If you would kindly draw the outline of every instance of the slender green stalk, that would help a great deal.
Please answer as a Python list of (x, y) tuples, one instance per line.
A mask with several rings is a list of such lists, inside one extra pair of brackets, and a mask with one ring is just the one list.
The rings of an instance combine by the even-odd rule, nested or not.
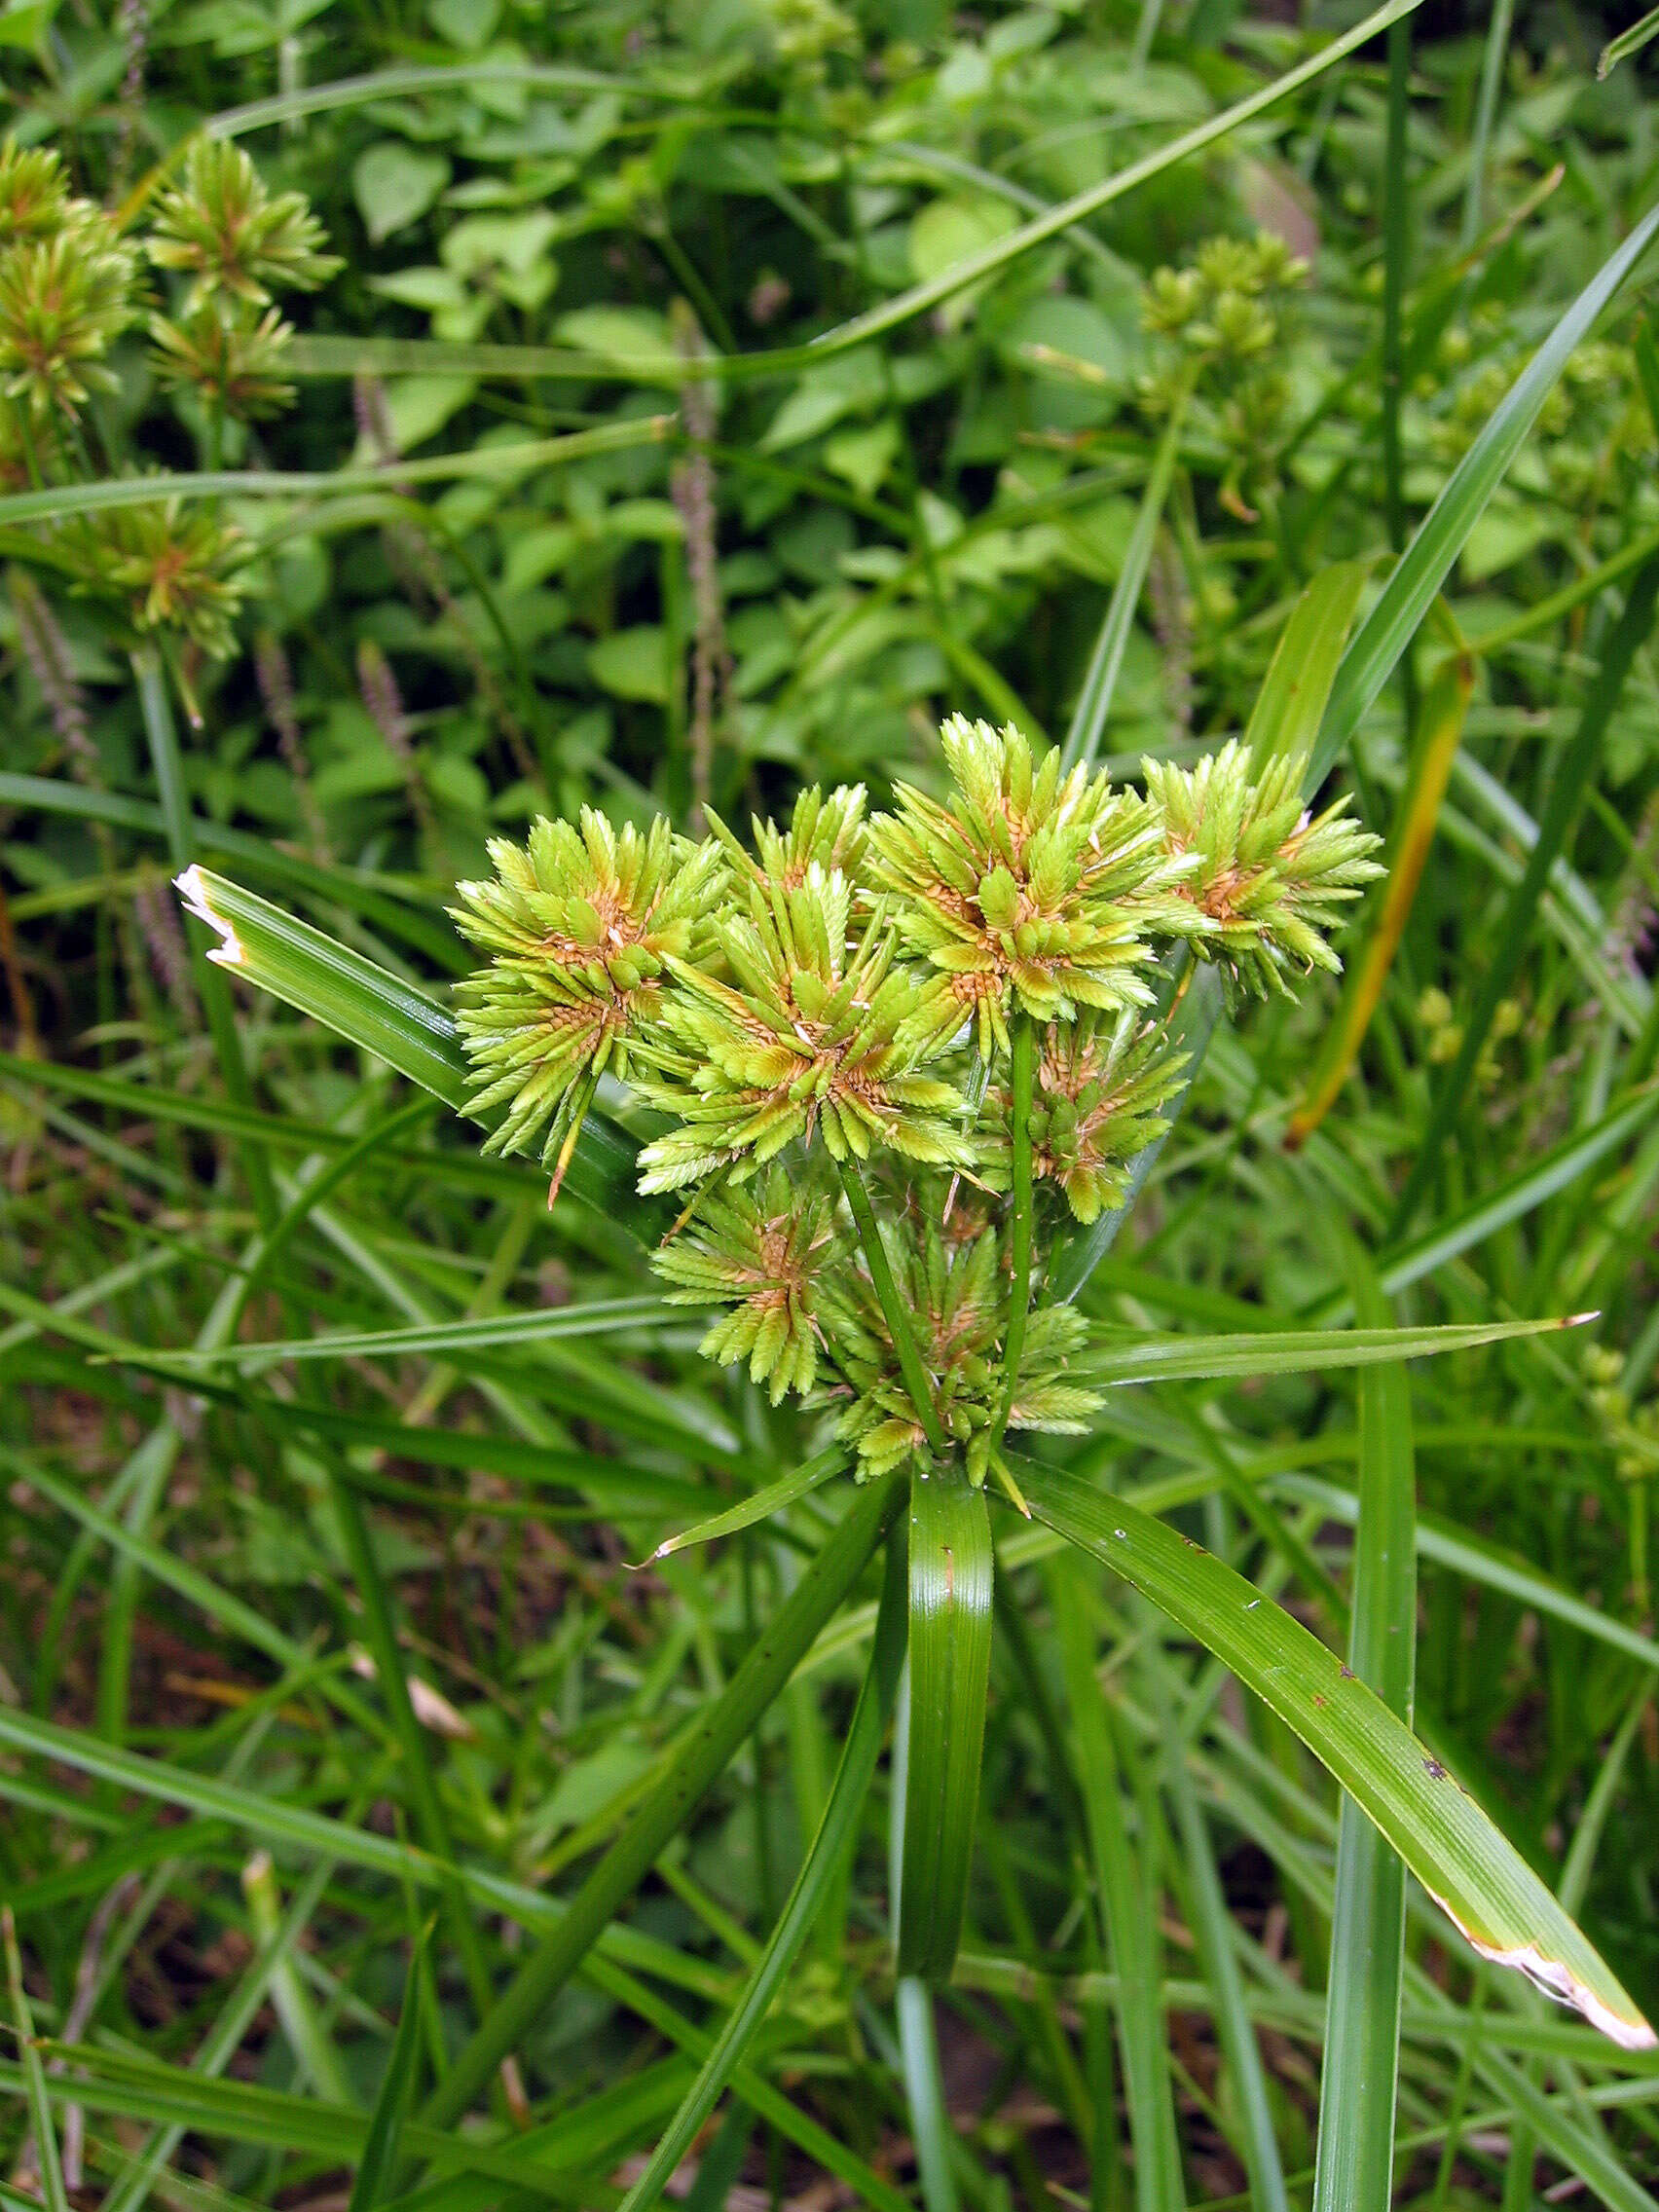
[(1081, 763), (1091, 767), (1099, 751), (1123, 661), (1149, 569), (1159, 526), (1174, 473), (1180, 440), (1196, 384), (1197, 364), (1189, 364), (1182, 374), (1153, 463), (1123, 562), (1063, 744), (1062, 760), (1067, 770)]
[(1473, 247), (1481, 231), (1487, 166), (1512, 27), (1514, 0), (1494, 0), (1484, 50), (1478, 95), (1468, 156), (1469, 163), (1460, 228), (1460, 243), (1465, 254)]
[(948, 1449), (934, 1404), (934, 1397), (908, 1314), (899, 1293), (870, 1200), (857, 1162), (850, 1156), (839, 1163), (839, 1173), (904, 1382), (926, 1439), (936, 1455), (942, 1456)]
[(1075, 1768), (1082, 1792), (1097, 1899), (1109, 1952), (1118, 1975), (1118, 2027), (1134, 2165), (1137, 2212), (1177, 2212), (1185, 2202), (1168, 2061), (1168, 2034), (1159, 1965), (1146, 1835), (1135, 1844), (1128, 1832), (1112, 1722), (1095, 1675), (1094, 1640), (1090, 1619), (1094, 1579), (1074, 1553), (1050, 1563), (1049, 1587), (1071, 1717)]
[[(1397, 557), (1407, 540), (1400, 423), (1405, 379), (1403, 311), (1408, 276), (1409, 242), (1408, 133), (1412, 22), (1404, 18), (1390, 26), (1387, 43), (1388, 88), (1383, 188), (1384, 265), (1382, 305), (1381, 438), (1384, 518), (1390, 545)], [(1408, 643), (1399, 663), (1402, 703), (1407, 730), (1415, 729), (1418, 718), (1417, 685), (1412, 648)]]
[(904, 2090), (925, 2212), (960, 2212), (952, 2162), (952, 2129), (945, 2104), (934, 2016), (934, 1993), (926, 1981), (914, 1975), (900, 1976), (895, 1992)]
[(849, 1593), (901, 1507), (905, 1493), (904, 1478), (897, 1472), (859, 1491), (843, 1518), (719, 1698), (713, 1702), (624, 1829), (585, 1880), (558, 1925), (544, 1936), (461, 2053), (421, 2117), (431, 2128), (449, 2127), (463, 2114), (499, 2061), (511, 2052), (585, 1958), (615, 1913), (750, 1732), (756, 1716), (778, 1695), (816, 1636)]
[[(317, 1455), (330, 1503), (361, 1606), (365, 1639), (396, 1745), (418, 1834), (432, 1858), (449, 1864), (455, 1861), (453, 1841), (430, 1760), (428, 1737), (415, 1714), (389, 1599), (357, 1493), (342, 1473), (334, 1452), (324, 1444)], [(446, 1879), (442, 1891), (446, 1921), (461, 1958), (476, 2016), (481, 2019), (490, 2011), (493, 1986), (476, 1921), (459, 1883)]]
[[(1361, 2203), (1385, 2203), (1391, 2197), (1406, 1905), (1404, 1865), (1350, 1797), (1345, 1796), (1340, 1817), (1331, 1966), (1312, 2212), (1343, 2212)], [(1402, 1365), (1365, 1370), (1360, 1381), (1359, 1513), (1354, 1541), (1349, 1665), (1397, 1717), (1411, 1724), (1415, 1671), (1417, 1604), (1415, 1485), (1409, 1380)], [(1385, 1322), (1388, 1309), (1372, 1269), (1355, 1260), (1355, 1296), (1363, 1322)]]
[(992, 1446), (1000, 1445), (1014, 1406), (1030, 1308), (1033, 1235), (1033, 1196), (1031, 1121), (1037, 1026), (1029, 1013), (1017, 1013), (1012, 1033), (1012, 1156), (1011, 1272), (1007, 1327), (1004, 1342), (1004, 1391)]

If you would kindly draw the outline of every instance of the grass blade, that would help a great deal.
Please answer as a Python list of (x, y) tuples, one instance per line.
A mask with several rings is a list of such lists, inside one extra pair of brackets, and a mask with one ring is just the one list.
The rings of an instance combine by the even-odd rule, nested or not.
[(1434, 1098), (1389, 1227), (1389, 1242), (1402, 1236), (1433, 1176), (1444, 1140), (1456, 1121), (1495, 1012), (1527, 951), (1534, 912), (1555, 860), (1565, 848), (1601, 756), (1604, 739), (1635, 659), (1651, 627), (1659, 592), (1659, 557), (1645, 564), (1633, 580), (1622, 615), (1608, 642), (1583, 704), (1578, 729), (1558, 765), (1522, 877), (1511, 896), (1486, 972), (1464, 1023), (1461, 1049)]
[(1473, 684), (1473, 661), (1462, 655), (1448, 658), (1429, 684), (1420, 707), (1418, 739), (1383, 858), (1386, 874), (1378, 888), (1375, 918), (1356, 956), (1349, 960), (1338, 1013), (1326, 1031), (1302, 1100), (1286, 1127), (1284, 1143), (1287, 1150), (1298, 1150), (1330, 1110), (1356, 1057), (1381, 996), (1406, 926), (1428, 855), (1442, 801), (1461, 737)]
[(1597, 70), (1598, 80), (1604, 80), (1619, 62), (1634, 55), (1659, 35), (1659, 7), (1649, 12), (1607, 44), (1600, 55)]
[(1365, 581), (1365, 565), (1358, 562), (1339, 562), (1322, 571), (1301, 595), (1286, 623), (1253, 708), (1246, 735), (1254, 774), (1273, 759), (1310, 754), (1336, 677), (1346, 638)]
[(897, 1938), (898, 1974), (936, 1983), (947, 1980), (959, 1944), (970, 1877), (987, 1698), (992, 1608), (993, 1560), (986, 1500), (956, 1466), (946, 1465), (911, 1479), (908, 1526), (908, 1671), (903, 1838)]
[(188, 1367), (232, 1361), (293, 1362), (363, 1357), (392, 1358), (438, 1353), (447, 1355), (464, 1351), (683, 1324), (682, 1313), (656, 1296), (645, 1294), (610, 1300), (591, 1300), (566, 1307), (503, 1313), (398, 1329), (340, 1333), (326, 1336), (246, 1343), (202, 1350), (186, 1349), (154, 1355), (171, 1364)]
[[(1351, 1797), (1344, 1797), (1340, 1820), (1313, 2212), (1346, 2212), (1348, 2206), (1391, 2199), (1406, 1906), (1403, 1863)], [(1401, 1722), (1411, 1724), (1416, 1638), (1415, 1478), (1409, 1380), (1403, 1363), (1368, 1369), (1360, 1379), (1359, 1517), (1354, 1540), (1349, 1666)], [(1373, 1271), (1355, 1256), (1356, 1300), (1363, 1319), (1375, 1323), (1387, 1309)]]
[(893, 1707), (903, 1658), (905, 1635), (904, 1548), (895, 1537), (889, 1541), (887, 1576), (877, 1619), (873, 1648), (828, 1802), (811, 1847), (764, 1952), (641, 2177), (628, 2194), (620, 2212), (648, 2212), (728, 2085), (835, 1881), (866, 1798)]
[(9, 1904), (0, 1908), (0, 1938), (3, 1942), (15, 2032), (17, 2036), (42, 2199), (48, 2212), (72, 2212), (64, 2182), (47, 2078), (22, 1978), (21, 1966), (12, 1909)]
[(410, 1960), (398, 2025), (354, 2178), (347, 2212), (374, 2212), (390, 2197), (401, 2152), (403, 2129), (418, 2080), (421, 2058), (421, 1973), (431, 1932), (431, 1922), (425, 1924)]
[(1654, 206), (1567, 310), (1464, 456), (1412, 539), (1344, 659), (1311, 763), (1310, 782), (1317, 785), (1339, 759), (1408, 645), (1496, 487), (1525, 441), (1568, 357), (1590, 331), (1659, 230), (1659, 207)]
[(934, 2017), (934, 1992), (926, 1982), (915, 1976), (901, 1976), (895, 1993), (901, 2062), (924, 2212), (958, 2212), (959, 2200), (952, 2164), (952, 2129), (946, 2106)]
[(57, 520), (71, 515), (156, 504), (163, 500), (325, 498), (380, 490), (399, 490), (412, 483), (521, 475), (541, 467), (665, 442), (675, 418), (663, 415), (609, 424), (559, 437), (471, 448), (456, 453), (328, 471), (217, 471), (103, 478), (0, 497), (0, 525)]
[(1253, 2212), (1289, 2212), (1289, 2200), (1275, 2134), (1266, 2071), (1248, 2008), (1235, 1941), (1235, 1929), (1208, 1830), (1187, 1764), (1187, 1744), (1177, 1723), (1169, 1689), (1168, 1669), (1160, 1663), (1157, 1673), (1166, 1751), (1164, 1789), (1172, 1810), (1191, 1899), (1195, 1935), (1211, 1992), (1216, 2025), (1240, 2115), (1243, 2135), (1242, 2154), (1249, 2178)]
[(1291, 1727), (1366, 1812), (1480, 1955), (1518, 1968), (1548, 1993), (1574, 2006), (1624, 2049), (1654, 2048), (1654, 2032), (1617, 1979), (1537, 1877), (1476, 1804), (1370, 1689), (1284, 1610), (1200, 1547), (1138, 1508), (1068, 1472), (1020, 1459), (1016, 1473), (1033, 1514), (1057, 1534), (1108, 1565), (1214, 1653)]
[(1077, 1359), (1075, 1372), (1097, 1383), (1116, 1385), (1153, 1382), (1330, 1371), (1427, 1356), (1543, 1334), (1577, 1325), (1590, 1315), (1503, 1323), (1456, 1324), (1410, 1328), (1250, 1332), (1207, 1337), (1178, 1335), (1123, 1345), (1106, 1345)]
[(1063, 746), (1062, 765), (1067, 770), (1080, 763), (1091, 767), (1098, 754), (1117, 682), (1152, 558), (1157, 534), (1171, 482), (1195, 378), (1190, 371), (1178, 391), (1158, 447), (1107, 611), (1095, 644)]
[[(221, 941), (206, 957), (371, 1051), (461, 1114), (472, 1082), (456, 1022), (431, 997), (333, 939), (215, 872), (194, 866), (181, 875), (178, 885), (190, 912), (216, 932)], [(565, 1179), (566, 1187), (602, 1211), (649, 1237), (666, 1213), (636, 1194), (635, 1148), (623, 1134), (590, 1111)]]

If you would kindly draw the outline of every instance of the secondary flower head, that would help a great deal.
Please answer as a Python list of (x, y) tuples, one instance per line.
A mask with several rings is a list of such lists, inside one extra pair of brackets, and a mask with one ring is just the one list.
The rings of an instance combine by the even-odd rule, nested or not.
[(1300, 792), (1307, 762), (1300, 757), (1279, 756), (1252, 780), (1248, 752), (1235, 740), (1188, 770), (1150, 760), (1143, 763), (1149, 795), (1161, 812), (1169, 852), (1197, 866), (1179, 886), (1192, 914), (1187, 935), (1221, 967), (1229, 994), (1288, 992), (1287, 972), (1341, 971), (1323, 933), (1334, 927), (1363, 885), (1382, 871), (1370, 857), (1379, 840), (1351, 820), (1342, 799), (1315, 818), (1307, 813)]
[(1170, 892), (1190, 864), (1166, 851), (1157, 816), (1132, 793), (1117, 792), (1080, 766), (1062, 776), (1057, 752), (1036, 760), (1027, 740), (1011, 724), (1001, 730), (955, 716), (942, 726), (941, 738), (954, 788), (943, 805), (908, 785), (898, 786), (898, 812), (872, 821), (869, 835), (874, 879), (892, 894), (896, 924), (906, 949), (948, 976), (951, 989), (941, 1002), (954, 1026), (975, 1020), (981, 1054), (1009, 1046), (1009, 1015), (1015, 1007), (1044, 1021), (1071, 1020), (1080, 1007), (1114, 1008), (1146, 1001), (1150, 993), (1137, 972), (1150, 959), (1147, 933), (1170, 928), (1177, 906)]
[(303, 195), (293, 192), (272, 196), (245, 152), (233, 141), (201, 137), (188, 148), (180, 184), (161, 197), (147, 252), (159, 267), (190, 273), (193, 279), (184, 311), (188, 316), (210, 300), (266, 307), (276, 290), (315, 290), (343, 266), (338, 258), (318, 251), (325, 235)]
[(775, 888), (789, 894), (798, 889), (815, 864), (824, 873), (838, 872), (850, 881), (857, 882), (866, 844), (865, 787), (838, 787), (827, 796), (815, 786), (799, 793), (787, 830), (770, 820), (751, 819), (755, 849), (752, 855), (712, 809), (705, 807), (705, 815), (738, 876), (767, 890)]
[(164, 385), (194, 389), (204, 401), (242, 421), (273, 417), (293, 402), (294, 387), (281, 379), (282, 359), (294, 332), (274, 307), (256, 321), (226, 321), (209, 305), (181, 323), (155, 313), (148, 318), (154, 349), (151, 363)]
[(20, 148), (13, 137), (0, 144), (0, 249), (22, 240), (50, 237), (63, 225), (70, 203), (68, 183), (59, 155), (49, 148)]
[(57, 544), (77, 565), (76, 592), (116, 602), (133, 632), (168, 630), (189, 638), (211, 657), (223, 659), (234, 649), (234, 624), (245, 589), (239, 571), (246, 551), (242, 534), (202, 505), (186, 505), (174, 498), (75, 517), (58, 535)]
[[(984, 1482), (1005, 1391), (1001, 1343), (1005, 1322), (1006, 1243), (996, 1228), (959, 1215), (948, 1237), (936, 1223), (942, 1204), (942, 1185), (917, 1214), (906, 1213), (890, 1223), (884, 1236), (899, 1294), (912, 1324), (940, 1433), (962, 1451), (971, 1480)], [(857, 1448), (863, 1474), (878, 1475), (928, 1448), (921, 1422), (901, 1377), (881, 1307), (866, 1272), (851, 1265), (836, 1274), (819, 1297), (825, 1331), (851, 1396), (836, 1431)], [(1084, 1345), (1088, 1325), (1071, 1305), (1041, 1308), (1029, 1315), (1009, 1419), (1009, 1427), (1079, 1432), (1099, 1401), (1098, 1392), (1066, 1379), (1067, 1362)]]
[[(1116, 1016), (1087, 1014), (1074, 1026), (1054, 1025), (1043, 1033), (1035, 1066), (1030, 1121), (1033, 1180), (1052, 1182), (1063, 1195), (1073, 1218), (1087, 1225), (1128, 1198), (1132, 1161), (1169, 1126), (1160, 1111), (1179, 1089), (1186, 1059), (1166, 1050), (1159, 1026), (1127, 1009)], [(999, 1118), (992, 1129), (983, 1167), (1001, 1189), (1006, 1186), (1012, 1148), (1010, 1088), (1000, 1085), (993, 1094)]]
[(701, 1351), (723, 1366), (747, 1359), (753, 1382), (767, 1384), (774, 1407), (791, 1391), (805, 1394), (816, 1381), (820, 1335), (814, 1290), (834, 1243), (833, 1211), (827, 1194), (801, 1188), (775, 1164), (761, 1183), (728, 1192), (713, 1191), (700, 1198), (691, 1224), (653, 1256), (653, 1270), (670, 1284), (669, 1304), (730, 1306), (702, 1340)]
[(0, 377), (6, 396), (23, 401), (36, 418), (81, 408), (93, 388), (113, 388), (115, 380), (103, 363), (112, 343), (135, 318), (136, 259), (107, 219), (88, 203), (73, 202), (50, 236), (26, 231), (0, 253)]
[(897, 945), (885, 913), (877, 904), (858, 938), (850, 938), (852, 889), (845, 876), (813, 861), (795, 889), (749, 884), (746, 914), (724, 916), (714, 924), (714, 939), (736, 981), (727, 983), (678, 959), (672, 964), (677, 988), (663, 1003), (663, 1082), (645, 1086), (645, 1095), (681, 1116), (681, 1124), (642, 1153), (643, 1191), (678, 1190), (720, 1168), (740, 1181), (795, 1140), (820, 1134), (833, 1159), (862, 1159), (882, 1146), (921, 1161), (945, 1162), (959, 1159), (963, 1147), (953, 1120), (961, 1102), (954, 1088), (923, 1072), (942, 1049), (936, 1024), (924, 1019), (927, 987), (896, 960)]
[(666, 962), (691, 953), (699, 942), (702, 917), (719, 895), (723, 871), (718, 849), (677, 837), (661, 817), (644, 834), (631, 826), (618, 832), (597, 812), (584, 808), (579, 825), (537, 819), (525, 849), (503, 839), (490, 842), (494, 880), (460, 884), (453, 916), (464, 936), (491, 955), (490, 965), (458, 987), (459, 1022), (474, 1070), (473, 1114), (507, 1104), (507, 1116), (485, 1146), (491, 1153), (523, 1150), (544, 1128), (543, 1160), (573, 1133), (601, 1073), (626, 1077), (641, 1034), (659, 1016)]

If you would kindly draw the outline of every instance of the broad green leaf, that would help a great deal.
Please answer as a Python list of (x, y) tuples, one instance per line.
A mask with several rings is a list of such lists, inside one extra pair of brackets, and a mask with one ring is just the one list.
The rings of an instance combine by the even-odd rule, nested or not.
[[(1392, 2188), (1406, 1909), (1404, 1866), (1351, 1796), (1344, 1796), (1340, 1818), (1313, 2212), (1346, 2212), (1353, 2204), (1388, 2202)], [(1417, 1622), (1415, 1479), (1409, 1379), (1403, 1363), (1368, 1368), (1360, 1378), (1359, 1514), (1352, 1553), (1352, 1599), (1348, 1665), (1398, 1720), (1410, 1726), (1414, 1697)], [(1359, 1314), (1370, 1324), (1385, 1316), (1387, 1306), (1370, 1265), (1356, 1252), (1351, 1263)]]
[(1547, 1889), (1453, 1776), (1364, 1683), (1285, 1611), (1196, 1543), (1125, 1501), (1068, 1473), (1021, 1459), (1016, 1477), (1034, 1515), (1058, 1534), (1108, 1565), (1214, 1653), (1293, 1729), (1351, 1795), (1481, 1956), (1521, 1970), (1546, 1993), (1572, 2005), (1625, 2049), (1653, 2048), (1654, 2032), (1609, 1969)]
[(1321, 571), (1298, 600), (1281, 634), (1253, 709), (1245, 738), (1257, 773), (1275, 757), (1297, 757), (1311, 752), (1337, 673), (1346, 636), (1366, 577), (1364, 563), (1341, 561)]
[(1562, 316), (1458, 464), (1395, 567), (1383, 590), (1344, 657), (1310, 765), (1309, 787), (1316, 788), (1344, 753), (1429, 608), (1475, 524), (1528, 436), (1567, 359), (1587, 336), (1659, 229), (1659, 208), (1656, 204), (1603, 266)]
[(824, 1906), (854, 1835), (891, 1714), (903, 1661), (906, 1618), (903, 1546), (895, 1538), (889, 1541), (886, 1580), (876, 1621), (874, 1643), (828, 1802), (808, 1854), (763, 1952), (643, 2174), (625, 2197), (620, 2212), (649, 2212), (717, 2104), (762, 2023), (771, 2003)]
[(993, 1578), (992, 1548), (985, 1498), (956, 1466), (947, 1465), (911, 1479), (908, 1524), (909, 1615), (902, 1871), (898, 1910), (898, 1973), (934, 1982), (947, 1980), (959, 1942), (971, 1868), (988, 1685)]
[(385, 139), (365, 149), (353, 165), (351, 175), (353, 195), (372, 242), (378, 243), (413, 223), (431, 206), (451, 176), (451, 163), (443, 154), (424, 152), (400, 139)]
[[(763, 378), (822, 362), (930, 313), (960, 292), (996, 275), (1031, 250), (1194, 156), (1307, 86), (1420, 4), (1420, 0), (1386, 0), (1386, 4), (1295, 68), (1166, 144), (942, 270), (939, 274), (826, 333), (810, 345), (742, 355), (709, 356), (701, 370), (669, 353), (603, 364), (610, 375), (680, 387), (691, 374)], [(392, 92), (436, 81), (455, 82), (489, 74), (482, 66), (477, 72), (389, 71), (229, 111), (208, 128), (228, 136), (294, 115), (379, 97), (378, 85)], [(291, 362), (298, 373), (349, 375), (365, 368), (387, 373), (394, 358), (412, 367), (446, 356), (419, 342), (318, 339), (297, 341)], [(468, 356), (495, 356), (476, 373), (514, 376), (562, 374), (591, 382), (597, 361), (549, 349), (501, 349), (467, 348)]]
[(1179, 1335), (1129, 1343), (1102, 1343), (1099, 1330), (1093, 1333), (1093, 1347), (1075, 1361), (1074, 1372), (1095, 1383), (1116, 1385), (1155, 1382), (1331, 1371), (1433, 1355), (1559, 1331), (1590, 1319), (1589, 1315), (1502, 1323), (1457, 1324), (1412, 1328), (1279, 1331), (1203, 1337)]

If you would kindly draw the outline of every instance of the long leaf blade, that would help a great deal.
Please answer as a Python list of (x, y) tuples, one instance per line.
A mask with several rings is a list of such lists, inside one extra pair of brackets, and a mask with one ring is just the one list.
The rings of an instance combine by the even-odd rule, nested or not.
[(1017, 1478), (1034, 1515), (1056, 1533), (1111, 1567), (1215, 1654), (1287, 1723), (1358, 1803), (1481, 1957), (1521, 1970), (1548, 1994), (1574, 2006), (1615, 2043), (1630, 2050), (1655, 2047), (1655, 2032), (1597, 1951), (1486, 1814), (1386, 1706), (1299, 1622), (1196, 1543), (1135, 1507), (1069, 1473), (1021, 1459)]
[(418, 2079), (421, 2056), (421, 1973), (432, 1925), (428, 1920), (410, 1958), (398, 2024), (353, 2182), (347, 2212), (372, 2212), (391, 2196), (401, 2151), (403, 2130)]

